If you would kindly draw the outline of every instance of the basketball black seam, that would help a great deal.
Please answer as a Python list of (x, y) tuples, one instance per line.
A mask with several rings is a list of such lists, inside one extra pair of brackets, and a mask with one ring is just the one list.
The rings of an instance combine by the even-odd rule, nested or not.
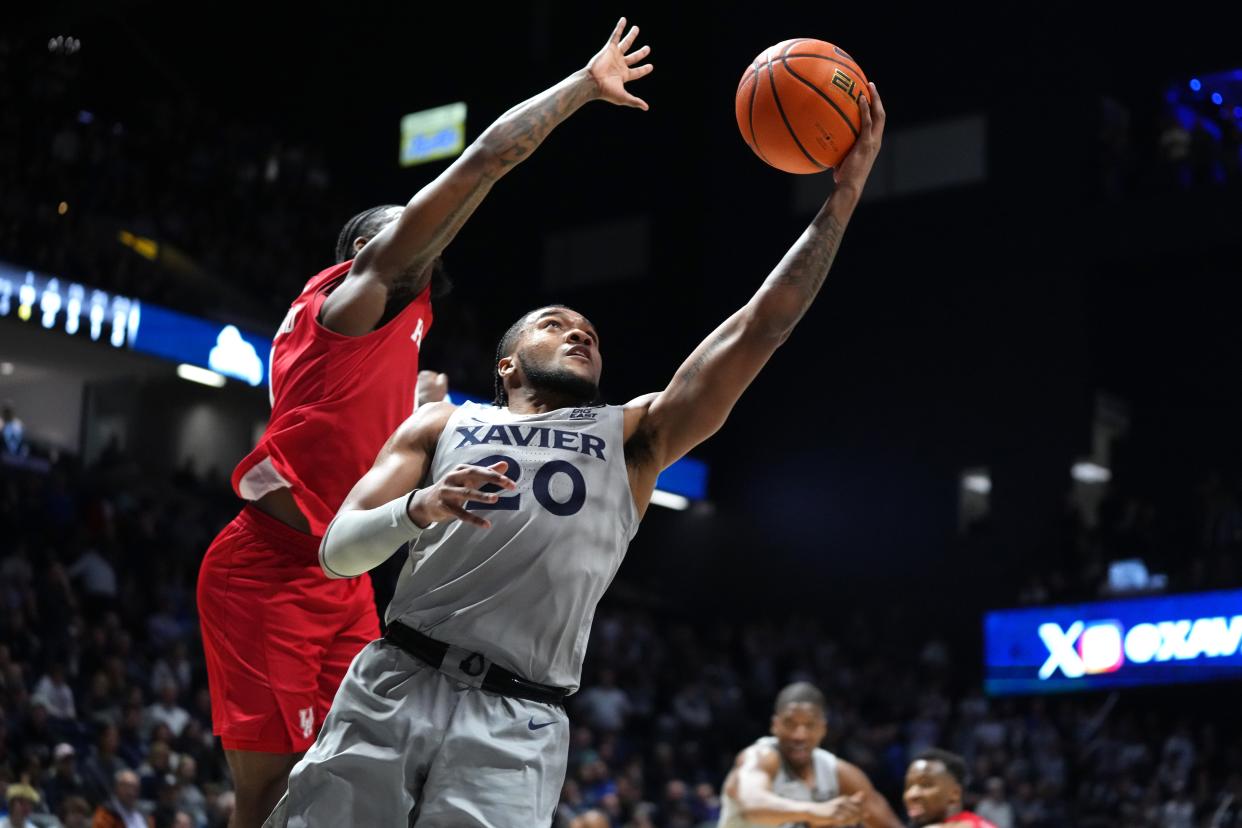
[(849, 69), (861, 78), (864, 74), (859, 67), (852, 63), (815, 53), (796, 53), (792, 54), (786, 54), (781, 57), (786, 58), (814, 58), (836, 63)]
[(752, 67), (755, 69), (755, 83), (752, 89), (749, 105), (748, 118), (752, 145), (755, 151), (765, 163), (770, 163), (762, 151), (753, 124), (753, 108), (757, 93), (757, 89), (760, 83), (759, 78), (759, 68), (757, 64)]
[(769, 56), (767, 66), (772, 94), (780, 115), (786, 127), (789, 134), (801, 152), (810, 162), (821, 170), (827, 170), (827, 166), (820, 163), (811, 155), (803, 145), (794, 131), (784, 111), (777, 92), (774, 77), (771, 58)]
[(804, 77), (800, 75), (789, 66), (785, 58), (781, 58), (784, 64), (786, 69), (792, 76), (812, 90), (833, 108), (842, 118), (852, 133), (856, 140), (859, 136), (859, 130), (855, 128), (849, 118), (839, 106), (826, 94), (819, 88)]

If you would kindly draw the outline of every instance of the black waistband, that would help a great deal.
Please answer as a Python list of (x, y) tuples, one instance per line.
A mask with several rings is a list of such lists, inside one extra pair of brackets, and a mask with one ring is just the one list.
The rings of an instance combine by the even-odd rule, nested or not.
[[(566, 689), (532, 682), (492, 663), (482, 680), (481, 689), (502, 695), (549, 704), (561, 705), (569, 693)], [(427, 636), (399, 622), (390, 623), (385, 635), (385, 639), (409, 654), (437, 669), (441, 667), (449, 645)], [(483, 665), (483, 656), (473, 653), (458, 666), (468, 675), (476, 675)], [(472, 662), (478, 664), (472, 672)]]

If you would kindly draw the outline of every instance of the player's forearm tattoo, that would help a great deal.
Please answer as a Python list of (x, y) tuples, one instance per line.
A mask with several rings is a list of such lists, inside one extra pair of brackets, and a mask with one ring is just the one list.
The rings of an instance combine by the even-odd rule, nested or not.
[(495, 122), (480, 139), (481, 143), (491, 151), (499, 161), (499, 175), (529, 156), (556, 126), (595, 95), (595, 87), (592, 81), (579, 75), (575, 75), (543, 93), (512, 109)]
[(777, 289), (794, 288), (800, 301), (790, 307), (791, 318), (774, 321), (791, 327), (799, 321), (814, 300), (827, 276), (839, 248), (845, 228), (838, 218), (825, 210), (804, 233), (798, 242), (769, 278), (767, 287)]
[(730, 333), (727, 329), (722, 329), (712, 336), (692, 358), (679, 375), (681, 382), (688, 382), (692, 380), (700, 373), (710, 360), (715, 352), (722, 346), (727, 339)]

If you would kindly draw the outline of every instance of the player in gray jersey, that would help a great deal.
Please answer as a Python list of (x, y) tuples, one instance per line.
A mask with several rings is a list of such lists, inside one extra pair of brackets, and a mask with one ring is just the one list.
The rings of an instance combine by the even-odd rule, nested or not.
[(771, 735), (760, 739), (737, 755), (735, 765), (725, 780), (719, 828), (752, 828), (756, 826), (852, 826), (860, 823), (868, 828), (902, 828), (898, 817), (860, 769), (819, 747), (827, 732), (825, 701), (819, 690), (807, 682), (795, 682), (778, 693), (771, 722)]
[(856, 145), (835, 173), (838, 185), (815, 219), (747, 303), (714, 330), (680, 367), (665, 389), (617, 406), (596, 404), (602, 365), (599, 334), (584, 316), (564, 306), (546, 306), (522, 316), (501, 339), (496, 360), (497, 396), (495, 406), (435, 404), (421, 408), (396, 431), (328, 528), (320, 549), (321, 566), (332, 577), (354, 577), (378, 565), (407, 540), (412, 548), (387, 616), (389, 630), (354, 659), (316, 742), (291, 773), (288, 791), (267, 824), (298, 826), (505, 826), (538, 828), (551, 822), (566, 768), (569, 733), (562, 702), (577, 687), (595, 606), (611, 581), (647, 508), (659, 473), (719, 429), (737, 400), (806, 312), (826, 277), (880, 147), (885, 112), (873, 85), (860, 102), (862, 128)]

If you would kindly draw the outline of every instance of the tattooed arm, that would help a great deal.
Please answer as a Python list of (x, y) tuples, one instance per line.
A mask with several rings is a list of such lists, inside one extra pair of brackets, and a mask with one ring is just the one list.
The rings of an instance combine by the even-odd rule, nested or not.
[(636, 65), (651, 52), (648, 46), (630, 52), (639, 31), (635, 26), (622, 37), (626, 21), (622, 17), (605, 45), (586, 66), (551, 88), (509, 110), (480, 135), (453, 164), (411, 199), (399, 217), (366, 243), (355, 260), (348, 278), (326, 299), (319, 320), (331, 330), (348, 335), (362, 335), (373, 329), (383, 316), (393, 283), (407, 273), (419, 274), (401, 294), (415, 296), (430, 282), (431, 265), (470, 217), (498, 179), (530, 155), (556, 126), (586, 103), (596, 99), (647, 110), (647, 103), (627, 92), (625, 84), (651, 73), (652, 65)]
[(861, 127), (859, 141), (835, 172), (838, 186), (813, 221), (746, 305), (722, 323), (682, 364), (667, 387), (659, 393), (638, 398), (627, 405), (625, 434), (631, 486), (640, 509), (645, 507), (659, 472), (720, 429), (737, 400), (806, 312), (824, 282), (878, 152), (886, 116), (874, 84), (870, 88), (873, 105), (860, 95)]

